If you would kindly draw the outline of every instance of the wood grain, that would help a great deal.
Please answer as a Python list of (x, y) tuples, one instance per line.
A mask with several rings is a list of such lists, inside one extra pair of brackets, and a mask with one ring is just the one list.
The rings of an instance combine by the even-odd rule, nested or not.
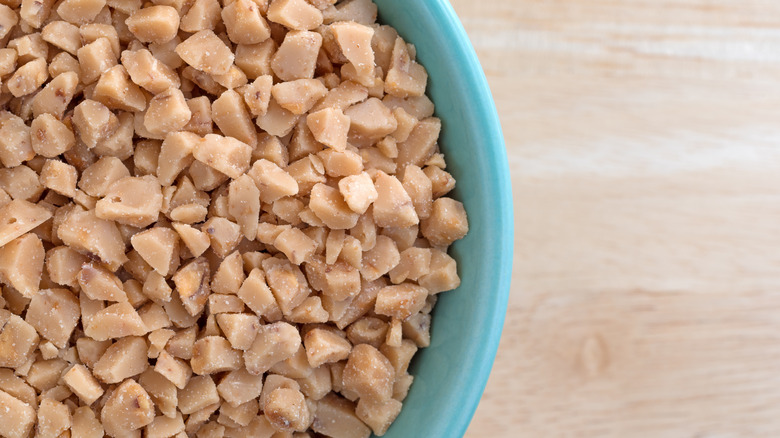
[(780, 1), (756, 0), (452, 0), (483, 62), (502, 119), (513, 180), (516, 221), (514, 279), (506, 325), (496, 363), (481, 404), (466, 436), (477, 437), (780, 437)]

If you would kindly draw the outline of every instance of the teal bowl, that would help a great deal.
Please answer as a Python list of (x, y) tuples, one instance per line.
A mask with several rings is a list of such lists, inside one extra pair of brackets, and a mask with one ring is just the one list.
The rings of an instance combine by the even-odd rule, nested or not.
[(464, 203), (470, 224), (469, 234), (451, 248), (451, 253), (458, 263), (462, 284), (458, 289), (441, 294), (433, 315), (431, 346), (420, 351), (413, 361), (410, 370), (415, 379), (400, 415), (384, 437), (391, 438), (454, 438), (463, 436), (482, 395), (497, 349), (507, 307), (512, 267), (513, 239), (513, 222), (511, 186), (502, 132), (491, 93), (477, 57), (460, 22), (447, 0), (375, 0), (379, 10), (379, 21), (395, 27), (403, 38), (416, 46), (418, 59), (429, 73), (428, 94), (435, 104), (437, 117), (441, 118), (443, 126), (440, 144), (448, 163), (447, 170), (458, 180), (453, 196)]

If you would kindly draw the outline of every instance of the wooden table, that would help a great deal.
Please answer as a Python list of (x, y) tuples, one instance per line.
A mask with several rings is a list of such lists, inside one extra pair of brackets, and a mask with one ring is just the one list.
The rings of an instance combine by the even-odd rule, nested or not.
[(516, 228), (513, 288), (502, 342), (486, 393), (469, 430), (467, 438), (626, 437), (780, 437), (780, 0), (452, 0), (476, 47), (490, 81), (502, 119), (513, 180)]

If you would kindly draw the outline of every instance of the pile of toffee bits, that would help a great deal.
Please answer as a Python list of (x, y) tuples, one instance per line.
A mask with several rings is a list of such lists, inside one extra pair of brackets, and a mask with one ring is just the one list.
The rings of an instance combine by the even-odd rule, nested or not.
[(369, 0), (161, 0), (142, 4), (140, 0), (2, 0), (0, 11), (0, 273), (0, 435), (5, 438), (193, 437), (358, 438), (384, 434), (398, 414), (414, 377), (406, 371), (415, 351), (430, 344), (431, 311), (439, 294), (461, 284), (447, 246), (466, 235), (468, 225), (463, 204), (446, 196), (455, 186), (437, 142), (442, 125), (425, 93), (427, 72), (416, 60), (415, 49), (388, 26), (376, 24), (377, 7)]

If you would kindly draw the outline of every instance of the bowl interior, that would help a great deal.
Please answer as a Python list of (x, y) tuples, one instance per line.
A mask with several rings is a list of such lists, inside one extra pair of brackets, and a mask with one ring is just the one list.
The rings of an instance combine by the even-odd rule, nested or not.
[(513, 236), (512, 200), (505, 148), (493, 100), (479, 62), (458, 18), (446, 0), (375, 0), (379, 8), (379, 22), (395, 27), (403, 38), (416, 46), (419, 60), (429, 72), (428, 94), (436, 105), (436, 116), (442, 119), (443, 125), (440, 143), (448, 164), (447, 170), (458, 180), (452, 196), (465, 204), (470, 224), (470, 234), (453, 246), (451, 253), (457, 260), (462, 283), (457, 290), (441, 294), (433, 315), (431, 346), (420, 351), (412, 363), (410, 371), (415, 379), (401, 414), (385, 436), (391, 438), (413, 437), (446, 438), (460, 437), (464, 434), (484, 389), (497, 348), (506, 309), (511, 275)]

